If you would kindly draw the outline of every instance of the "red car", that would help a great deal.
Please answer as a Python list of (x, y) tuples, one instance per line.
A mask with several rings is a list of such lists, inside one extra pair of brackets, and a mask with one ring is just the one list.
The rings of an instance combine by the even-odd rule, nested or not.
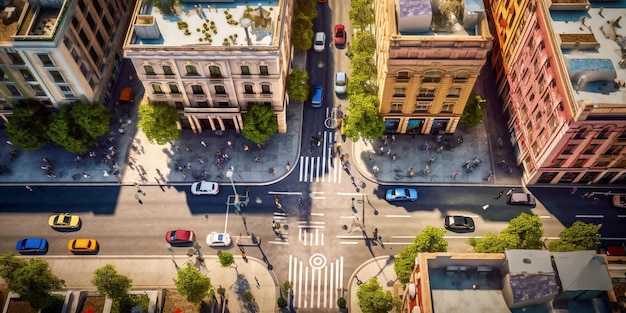
[(339, 24), (335, 26), (334, 37), (334, 41), (335, 45), (344, 45), (346, 40), (346, 36), (345, 29), (344, 25), (340, 24)]
[(168, 243), (173, 244), (190, 244), (194, 242), (195, 240), (195, 235), (193, 231), (189, 230), (171, 230), (166, 233), (165, 238)]

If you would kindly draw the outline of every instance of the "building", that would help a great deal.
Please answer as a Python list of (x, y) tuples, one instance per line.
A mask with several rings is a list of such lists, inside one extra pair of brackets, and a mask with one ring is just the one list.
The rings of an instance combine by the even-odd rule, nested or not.
[(377, 47), (376, 54), (378, 95), (380, 102), (380, 112), (386, 123), (386, 133), (403, 133), (426, 134), (451, 133), (455, 131), (468, 99), (492, 46), (492, 39), (482, 2), (469, 0), (430, 1), (426, 0), (381, 0), (375, 2)]
[(105, 104), (109, 99), (111, 90), (117, 77), (117, 72), (122, 55), (121, 45), (126, 31), (129, 18), (129, 9), (134, 6), (131, 0), (1, 0), (0, 5), (0, 61), (0, 103), (3, 107), (0, 114), (5, 122), (12, 104), (28, 98), (36, 99), (51, 108), (57, 108), (73, 102), (94, 103)]
[(180, 123), (182, 128), (190, 128), (195, 132), (233, 130), (239, 132), (243, 126), (241, 114), (246, 112), (249, 105), (255, 104), (271, 106), (277, 118), (280, 133), (286, 132), (286, 110), (288, 98), (285, 92), (286, 80), (292, 57), (290, 37), (290, 27), (294, 1), (264, 1), (248, 5), (248, 1), (234, 0), (227, 3), (182, 0), (180, 5), (175, 7), (172, 13), (165, 13), (153, 5), (153, 1), (140, 1), (134, 8), (132, 20), (124, 46), (124, 55), (131, 60), (146, 91), (145, 96), (150, 103), (166, 103), (176, 107), (181, 115)]
[(525, 184), (546, 183), (580, 183), (625, 184), (626, 180), (626, 82), (626, 67), (624, 63), (626, 42), (622, 39), (626, 32), (619, 25), (624, 5), (620, 2), (594, 7), (592, 2), (582, 1), (543, 1), (529, 0), (511, 1), (490, 0), (492, 25), (496, 41), (492, 63), (499, 79), (498, 91), (503, 102), (503, 111), (508, 120), (509, 139), (517, 154), (517, 164), (522, 170)]
[(594, 251), (580, 251), (552, 253), (545, 250), (508, 250), (503, 253), (482, 254), (478, 253), (420, 253), (416, 259), (416, 266), (404, 293), (401, 313), (472, 312), (558, 312), (571, 310), (571, 312), (611, 312), (611, 307), (617, 304), (606, 259)]

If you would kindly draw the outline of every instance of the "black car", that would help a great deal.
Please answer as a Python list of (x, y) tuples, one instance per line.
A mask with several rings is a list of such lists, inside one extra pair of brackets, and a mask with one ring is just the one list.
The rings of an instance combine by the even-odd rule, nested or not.
[(475, 225), (473, 220), (471, 217), (463, 216), (446, 216), (444, 220), (444, 226), (446, 229), (453, 230), (468, 230), (472, 231), (475, 230)]

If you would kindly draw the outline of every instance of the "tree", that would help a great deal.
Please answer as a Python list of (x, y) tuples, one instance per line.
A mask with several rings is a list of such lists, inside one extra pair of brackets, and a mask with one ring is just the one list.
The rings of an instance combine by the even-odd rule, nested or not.
[(308, 99), (310, 91), (310, 87), (308, 82), (309, 78), (308, 72), (295, 68), (294, 68), (287, 78), (287, 92), (290, 98), (300, 101), (304, 101)]
[(367, 138), (378, 138), (383, 135), (385, 128), (385, 123), (378, 114), (378, 101), (377, 96), (361, 94), (350, 97), (350, 104), (347, 109), (351, 112), (344, 117), (342, 127), (346, 136), (347, 137), (354, 141), (358, 141), (360, 136)]
[(548, 245), (548, 249), (553, 252), (564, 252), (573, 251), (592, 250), (596, 250), (600, 244), (600, 235), (598, 232), (598, 225), (590, 223), (585, 223), (581, 221), (576, 221), (571, 226), (566, 228), (559, 234), (559, 238)]
[(394, 298), (390, 290), (383, 291), (376, 277), (370, 279), (367, 283), (360, 285), (357, 290), (358, 304), (363, 313), (388, 313), (394, 306)]
[(503, 230), (502, 234), (511, 234), (517, 236), (519, 239), (518, 244), (514, 249), (541, 249), (543, 246), (542, 237), (543, 239), (543, 225), (539, 215), (532, 215), (525, 213), (521, 213), (520, 215), (512, 219), (506, 229)]
[(50, 139), (56, 143), (64, 147), (67, 151), (75, 153), (76, 152), (84, 152), (88, 151), (95, 141), (95, 137), (92, 137), (77, 124), (76, 124), (71, 115), (71, 107), (64, 107), (53, 114), (47, 130), (47, 134)]
[(218, 258), (220, 263), (222, 267), (228, 267), (234, 264), (235, 262), (233, 254), (229, 252), (226, 252), (220, 251), (220, 253), (218, 253)]
[(183, 268), (178, 271), (178, 277), (175, 281), (175, 284), (180, 294), (186, 297), (189, 302), (198, 303), (209, 294), (209, 291), (212, 287), (210, 279), (199, 272), (195, 267), (188, 263), (188, 266)]
[(306, 16), (311, 20), (312, 20), (316, 18), (318, 14), (317, 9), (317, 0), (296, 0), (295, 3), (294, 13), (298, 14), (302, 14)]
[(31, 100), (27, 100), (13, 106), (13, 113), (8, 119), (6, 130), (7, 135), (12, 142), (17, 146), (29, 151), (35, 150), (46, 144), (48, 138), (46, 132), (50, 118), (50, 114), (43, 104), (37, 101)]
[(372, 0), (351, 0), (351, 8), (349, 11), (349, 17), (352, 22), (360, 31), (364, 31), (368, 26), (374, 24), (374, 8)]
[(473, 238), (469, 239), (469, 243), (473, 246), (475, 253), (502, 253), (508, 249), (513, 249), (518, 246), (519, 237), (511, 234), (501, 234), (487, 233), (483, 238), (479, 239)]
[(0, 258), (0, 273), (7, 284), (10, 290), (18, 294), (22, 300), (27, 301), (33, 308), (42, 309), (54, 301), (54, 296), (50, 292), (60, 290), (64, 285), (64, 281), (55, 276), (51, 271), (47, 262), (41, 259), (34, 258), (28, 261), (18, 260), (14, 255), (10, 254)]
[(313, 29), (313, 24), (310, 18), (303, 14), (296, 14), (292, 20), (292, 27), (291, 40), (292, 44), (295, 48), (299, 50), (304, 51), (311, 49), (313, 42), (313, 38), (314, 34)]
[(129, 289), (130, 289), (133, 281), (126, 276), (117, 273), (115, 265), (111, 264), (106, 264), (105, 266), (98, 269), (94, 272), (94, 276), (91, 283), (94, 284), (100, 293), (109, 297), (115, 301), (118, 301), (124, 297), (126, 297)]
[(443, 238), (446, 231), (442, 228), (436, 228), (428, 225), (414, 240), (412, 244), (406, 247), (400, 251), (394, 262), (394, 270), (399, 281), (405, 284), (409, 281), (412, 273), (415, 267), (415, 258), (418, 256), (419, 252), (446, 252), (448, 243)]
[(179, 117), (176, 108), (167, 104), (159, 103), (154, 104), (141, 104), (138, 111), (139, 117), (138, 127), (141, 127), (147, 138), (152, 142), (162, 145), (170, 141), (178, 139), (180, 136), (180, 132), (178, 128)]
[(258, 144), (264, 144), (272, 135), (278, 131), (278, 123), (272, 107), (270, 106), (253, 104), (248, 107), (248, 112), (242, 115), (244, 125), (242, 131), (242, 135), (246, 138)]
[(75, 103), (71, 108), (70, 114), (75, 123), (85, 132), (94, 139), (108, 133), (110, 130), (110, 121), (113, 116), (104, 105), (92, 104)]
[(485, 102), (480, 96), (476, 94), (472, 92), (465, 107), (462, 115), (459, 122), (469, 127), (475, 127), (481, 123), (483, 119), (483, 113), (481, 104)]
[(367, 31), (362, 32), (358, 32), (354, 34), (352, 42), (350, 46), (351, 51), (355, 54), (364, 54), (373, 58), (375, 53), (376, 45), (376, 39), (373, 33)]

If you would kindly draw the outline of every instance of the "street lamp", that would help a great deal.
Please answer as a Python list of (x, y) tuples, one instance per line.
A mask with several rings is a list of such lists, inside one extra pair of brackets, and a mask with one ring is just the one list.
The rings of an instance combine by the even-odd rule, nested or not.
[(250, 18), (243, 18), (240, 20), (240, 24), (245, 30), (246, 37), (247, 43), (249, 46), (252, 45), (252, 44), (249, 33), (249, 27), (251, 26), (251, 22), (252, 22)]
[[(240, 205), (239, 196), (233, 181), (232, 177), (234, 173), (234, 167), (231, 166), (229, 170), (226, 171), (226, 175), (229, 179), (234, 193), (234, 200), (232, 204), (233, 204), (238, 211), (240, 211)], [(224, 234), (228, 233), (227, 232), (228, 214), (229, 213), (230, 201), (227, 203), (227, 207), (225, 219), (225, 223)]]

